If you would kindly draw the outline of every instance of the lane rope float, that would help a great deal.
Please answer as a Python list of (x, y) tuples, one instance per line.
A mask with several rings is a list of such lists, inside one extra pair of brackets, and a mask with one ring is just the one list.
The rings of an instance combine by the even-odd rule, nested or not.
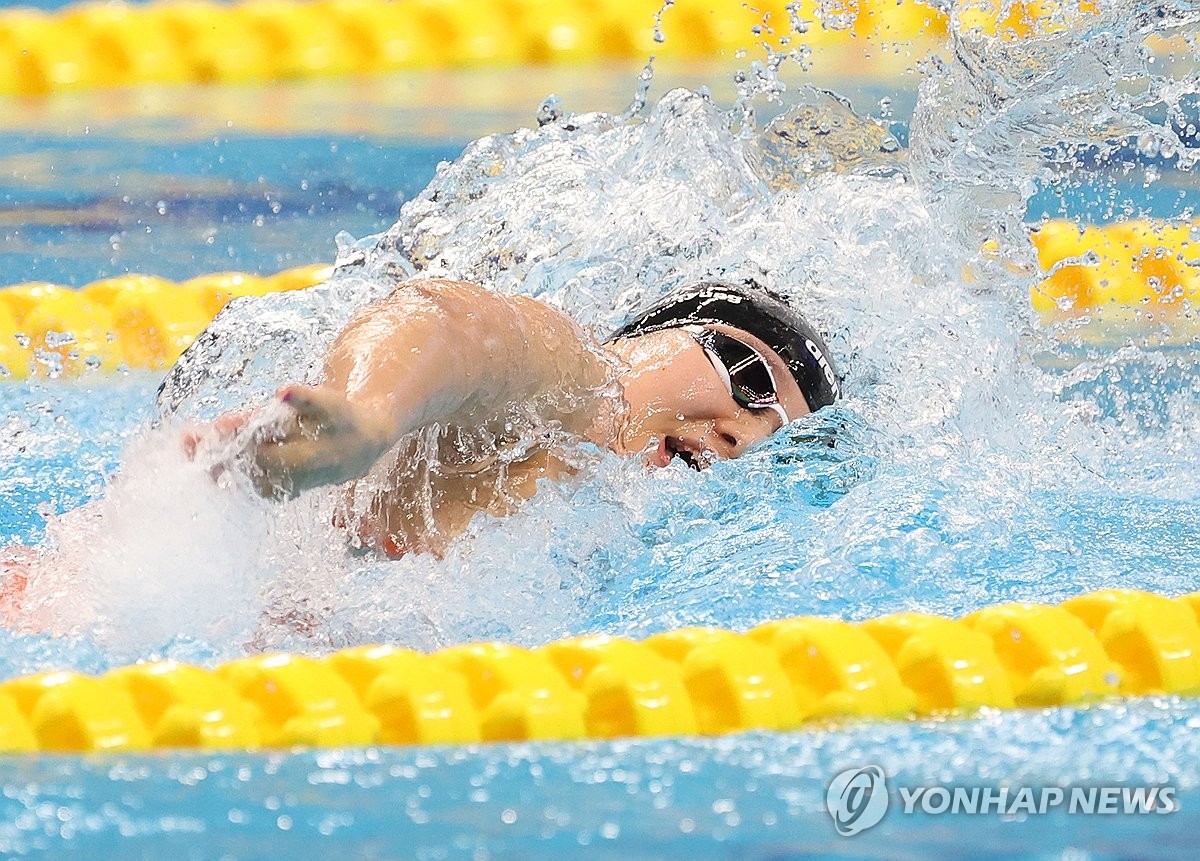
[[(33, 282), (0, 288), (0, 380), (23, 380), (31, 376), (73, 376), (84, 373), (110, 373), (124, 367), (162, 370), (171, 365), (230, 298), (313, 286), (328, 278), (332, 270), (329, 265), (317, 264), (289, 269), (266, 278), (237, 272), (205, 274), (179, 284), (155, 276), (132, 274), (105, 279), (74, 289), (44, 282)], [(1141, 220), (1082, 227), (1070, 221), (1050, 221), (1031, 234), (1044, 276), (1031, 288), (1031, 303), (1045, 323), (1100, 322), (1117, 332), (1150, 324), (1177, 330), (1175, 340), (1183, 342), (1200, 330), (1196, 318), (1200, 289), (1200, 228), (1191, 223), (1173, 224)]]
[(72, 672), (43, 672), (0, 683), (0, 752), (113, 751), (165, 748), (242, 749), (597, 739), (641, 736), (712, 735), (751, 730), (788, 731), (831, 720), (967, 716), (981, 709), (1040, 708), (1156, 694), (1200, 696), (1200, 592), (1173, 599), (1146, 592), (1111, 589), (1081, 595), (1056, 606), (1015, 603), (986, 607), (957, 620), (920, 613), (902, 613), (855, 623), (806, 616), (769, 622), (742, 633), (713, 628), (686, 628), (639, 640), (596, 635), (560, 640), (532, 650), (494, 642), (457, 645), (428, 655), (387, 645), (351, 647), (320, 658), (280, 653), (241, 658), (208, 670), (167, 660), (120, 667), (97, 678)]
[(1051, 220), (1032, 234), (1040, 267), (1046, 276), (1034, 287), (1031, 296), (1034, 307), (1044, 318), (1121, 308), (1165, 319), (1192, 312), (1200, 295), (1200, 222), (1174, 223), (1132, 220), (1101, 226), (1077, 224), (1068, 220)]
[[(24, 7), (0, 11), (0, 93), (36, 96), (81, 89), (146, 84), (227, 83), (379, 73), (410, 69), (641, 60), (653, 54), (663, 58), (700, 59), (728, 56), (763, 41), (778, 49), (860, 46), (870, 38), (883, 54), (898, 53), (896, 45), (924, 38), (941, 39), (947, 32), (948, 18), (938, 5), (890, 0), (761, 0), (750, 5), (736, 0), (696, 0), (668, 8), (662, 18), (663, 42), (656, 37), (655, 15), (663, 4), (658, 0), (394, 0), (167, 0), (138, 4), (92, 0), (49, 12)], [(1089, 0), (1061, 4), (1027, 0), (999, 3), (975, 3), (959, 11), (959, 27), (1015, 40), (1054, 32), (1097, 10)]]
[(328, 278), (333, 268), (325, 263), (291, 268), (267, 277), (238, 272), (211, 273), (178, 283), (150, 275), (132, 274), (103, 279), (75, 289), (46, 282), (32, 282), (0, 288), (0, 379), (23, 380), (31, 376), (71, 377), (91, 373), (111, 373), (124, 368), (164, 369), (169, 368), (230, 299), (315, 286)]

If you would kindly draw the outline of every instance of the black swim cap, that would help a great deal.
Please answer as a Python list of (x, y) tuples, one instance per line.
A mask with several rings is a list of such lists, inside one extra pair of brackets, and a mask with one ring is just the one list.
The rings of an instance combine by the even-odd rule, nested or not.
[(820, 335), (801, 315), (753, 281), (740, 285), (719, 281), (705, 281), (673, 292), (663, 301), (637, 316), (614, 333), (609, 341), (691, 324), (717, 323), (734, 327), (754, 335), (774, 350), (789, 368), (811, 411), (831, 404), (840, 397), (840, 385), (832, 356)]

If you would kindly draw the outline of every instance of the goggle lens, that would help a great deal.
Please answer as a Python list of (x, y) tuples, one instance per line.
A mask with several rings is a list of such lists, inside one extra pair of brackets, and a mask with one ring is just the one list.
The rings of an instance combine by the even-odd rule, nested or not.
[(766, 408), (777, 410), (786, 425), (789, 420), (780, 403), (777, 387), (768, 362), (759, 351), (747, 344), (725, 333), (702, 327), (688, 327), (688, 331), (703, 349), (711, 362), (725, 381), (735, 402), (743, 408), (761, 409)]

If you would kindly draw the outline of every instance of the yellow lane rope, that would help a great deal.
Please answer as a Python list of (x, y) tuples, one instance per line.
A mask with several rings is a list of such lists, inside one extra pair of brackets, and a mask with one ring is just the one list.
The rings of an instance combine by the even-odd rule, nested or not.
[(0, 379), (21, 380), (31, 376), (73, 376), (92, 372), (111, 373), (123, 367), (161, 369), (169, 367), (232, 298), (308, 287), (323, 282), (333, 270), (327, 264), (317, 264), (285, 270), (269, 277), (233, 272), (206, 274), (179, 284), (149, 275), (124, 275), (93, 282), (77, 290), (45, 282), (32, 282), (0, 288)]
[(1131, 220), (1100, 227), (1053, 220), (1033, 234), (1039, 264), (1047, 276), (1031, 290), (1034, 308), (1046, 319), (1099, 312), (1114, 321), (1140, 319), (1170, 324), (1193, 318), (1200, 295), (1200, 222), (1171, 223)]
[[(93, 0), (48, 13), (24, 7), (0, 11), (0, 94), (42, 95), (66, 90), (151, 83), (220, 82), (231, 83), (446, 67), (589, 62), (659, 57), (686, 59), (725, 57), (764, 41), (778, 48), (862, 45), (870, 39), (877, 59), (897, 52), (897, 44), (945, 35), (948, 20), (939, 8), (919, 2), (848, 0), (690, 0), (667, 9), (662, 19), (663, 43), (656, 39), (654, 19), (662, 0), (258, 0), (165, 0), (138, 5)], [(962, 11), (961, 24), (1017, 39), (1069, 25), (1073, 17), (1094, 10), (1089, 1), (1017, 0), (985, 0)], [(793, 30), (788, 5), (795, 7), (800, 33)]]
[[(0, 288), (0, 379), (21, 380), (29, 377), (108, 373), (123, 368), (167, 369), (231, 297), (312, 286), (328, 278), (331, 267), (319, 264), (289, 269), (266, 278), (242, 273), (206, 274), (179, 284), (148, 275), (128, 275), (100, 280), (77, 290), (40, 281)], [(1051, 221), (1032, 235), (1045, 277), (1031, 288), (1032, 304), (1046, 323), (1101, 324), (1118, 333), (1149, 325), (1175, 331), (1174, 341), (1185, 341), (1199, 330), (1196, 319), (1200, 288), (1200, 229), (1190, 223), (1176, 224), (1130, 221), (1099, 227), (1078, 225), (1069, 221)]]
[(984, 608), (959, 620), (907, 612), (855, 624), (805, 616), (762, 624), (743, 634), (712, 628), (685, 628), (638, 641), (597, 635), (561, 640), (533, 650), (491, 642), (455, 646), (428, 655), (389, 646), (358, 646), (319, 658), (277, 653), (244, 658), (208, 670), (168, 661), (119, 667), (98, 678), (70, 672), (53, 672), (15, 678), (0, 685), (0, 751), (107, 751), (161, 748), (256, 749), (266, 747), (415, 744), (719, 734), (748, 730), (793, 730), (815, 721), (967, 715), (984, 708), (1033, 708), (1085, 703), (1120, 696), (1200, 694), (1200, 592), (1173, 599), (1138, 591), (1106, 590), (1079, 596), (1060, 605), (1008, 604)]

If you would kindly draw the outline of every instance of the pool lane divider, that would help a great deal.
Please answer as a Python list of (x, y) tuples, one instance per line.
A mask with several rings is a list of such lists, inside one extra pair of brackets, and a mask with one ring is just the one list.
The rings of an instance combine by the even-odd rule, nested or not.
[(1099, 316), (1111, 324), (1134, 323), (1156, 323), (1196, 330), (1196, 315), (1200, 307), (1200, 221), (1175, 222), (1130, 220), (1100, 226), (1079, 224), (1068, 220), (1050, 220), (1031, 234), (1043, 277), (1031, 290), (1032, 305), (1044, 321)]
[[(892, 43), (945, 36), (948, 17), (934, 4), (872, 0), (820, 9), (810, 3), (799, 14), (812, 25), (792, 33), (787, 0), (691, 0), (668, 9), (662, 19), (663, 43), (655, 39), (655, 18), (662, 0), (236, 0), (168, 0), (129, 4), (96, 0), (49, 12), (19, 7), (0, 11), (0, 94), (39, 96), (70, 90), (145, 84), (230, 83), (385, 73), (399, 70), (602, 62), (608, 60), (644, 60), (651, 55), (692, 60), (727, 56), (766, 40), (777, 48), (847, 46), (861, 54), (867, 37), (882, 47), (885, 62)], [(1015, 2), (1006, 18), (996, 22), (980, 10), (980, 27), (1021, 37), (1040, 30), (1062, 12), (1036, 3)]]
[(165, 369), (170, 367), (229, 301), (239, 297), (306, 288), (326, 281), (333, 269), (327, 263), (290, 268), (267, 277), (238, 272), (211, 273), (178, 283), (154, 276), (134, 274), (103, 279), (76, 289), (45, 282), (31, 282), (0, 288), (0, 380), (20, 381), (31, 377), (75, 377), (86, 374), (113, 373), (125, 368)]
[(457, 645), (428, 655), (392, 646), (357, 646), (318, 658), (271, 653), (238, 659), (209, 670), (170, 661), (123, 666), (97, 678), (66, 671), (18, 677), (0, 685), (0, 750), (9, 753), (127, 751), (167, 748), (241, 749), (599, 739), (645, 736), (716, 735), (751, 730), (786, 731), (850, 720), (970, 716), (984, 709), (1043, 708), (1146, 695), (1200, 696), (1200, 592), (1173, 599), (1146, 592), (1111, 589), (1081, 595), (1056, 606), (1016, 603), (987, 607), (957, 620), (920, 613), (900, 613), (855, 624), (826, 618), (802, 617), (769, 622), (742, 633), (700, 626), (657, 634), (641, 641), (600, 635), (566, 638), (532, 650), (494, 642)]
[[(267, 277), (235, 272), (206, 274), (178, 284), (155, 276), (135, 274), (107, 278), (75, 289), (45, 282), (32, 282), (0, 288), (0, 381), (110, 373), (126, 368), (168, 369), (230, 298), (315, 286), (330, 277), (332, 266), (316, 264), (288, 269)], [(1044, 277), (1031, 288), (1031, 303), (1045, 325), (1060, 326), (1070, 338), (1083, 337), (1091, 329), (1122, 336), (1137, 329), (1173, 332), (1174, 341), (1186, 342), (1200, 331), (1196, 317), (1200, 296), (1200, 228), (1192, 223), (1129, 221), (1102, 226), (1078, 225), (1070, 221), (1050, 221), (1031, 234)]]

